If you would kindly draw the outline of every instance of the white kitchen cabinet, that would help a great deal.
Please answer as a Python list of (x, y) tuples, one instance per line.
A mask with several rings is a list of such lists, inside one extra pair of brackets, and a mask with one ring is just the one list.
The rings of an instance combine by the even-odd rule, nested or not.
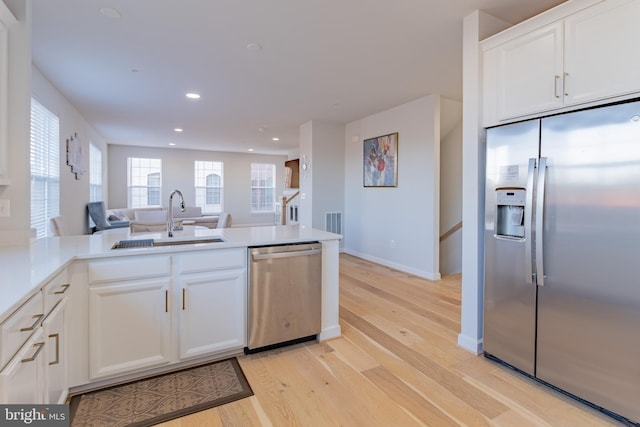
[(133, 374), (146, 370), (157, 369), (191, 359), (226, 355), (241, 350), (246, 344), (246, 248), (232, 248), (207, 251), (182, 252), (178, 254), (150, 256), (142, 255), (88, 262), (87, 272), (89, 286), (87, 291), (88, 307), (88, 381), (106, 380), (117, 376)]
[(47, 393), (45, 397), (45, 403), (54, 404), (64, 404), (68, 393), (67, 368), (67, 348), (66, 344), (68, 335), (67, 330), (67, 298), (60, 300), (43, 322), (45, 345), (45, 361), (46, 387)]
[(640, 35), (640, 0), (608, 0), (570, 16), (564, 21), (565, 41), (565, 104), (573, 105), (601, 99), (629, 94), (640, 91), (640, 56), (637, 52)]
[[(494, 37), (482, 42), (484, 53), (484, 127), (586, 105), (593, 105), (603, 100), (628, 97), (640, 91), (640, 57), (634, 54), (636, 41), (640, 35), (640, 0), (605, 0), (598, 2), (575, 2), (575, 8), (584, 7), (566, 16), (531, 30), (532, 22), (525, 22), (526, 31), (523, 35), (520, 26), (515, 26)], [(544, 16), (533, 22), (544, 22)]]
[(10, 183), (9, 174), (9, 159), (8, 161), (9, 140), (7, 128), (9, 111), (8, 106), (8, 83), (9, 79), (8, 66), (10, 54), (9, 49), (9, 35), (10, 27), (18, 21), (2, 1), (0, 1), (0, 185), (7, 185)]
[(46, 396), (45, 363), (46, 359), (45, 354), (42, 350), (46, 344), (42, 327), (38, 327), (35, 331), (0, 373), (0, 403), (5, 404), (41, 404), (45, 403)]
[(164, 365), (171, 362), (171, 316), (169, 308), (170, 277), (160, 277), (156, 278), (116, 282), (104, 285), (91, 286), (88, 291), (89, 299), (89, 375), (92, 380)]
[(531, 33), (527, 34), (494, 49), (488, 51), (485, 56), (485, 74), (487, 83), (493, 80), (486, 89), (486, 96), (492, 96), (496, 97), (497, 118), (502, 120), (537, 112), (551, 110), (563, 106), (561, 81), (563, 74), (563, 66), (562, 23), (554, 23)]
[(246, 278), (245, 269), (230, 269), (220, 271), (191, 274), (180, 277), (176, 290), (179, 294), (181, 305), (178, 310), (179, 334), (179, 356), (181, 360), (235, 348), (241, 348), (245, 347), (246, 325), (246, 287), (245, 282)]
[(64, 343), (66, 336), (67, 320), (65, 314), (66, 300), (65, 295), (68, 288), (67, 271), (63, 270), (39, 289), (0, 326), (1, 369), (0, 374), (0, 403), (44, 404), (51, 403), (64, 403), (67, 394), (66, 369), (66, 354)]
[(177, 308), (178, 352), (180, 360), (242, 348), (246, 345), (246, 251), (243, 247), (182, 254), (174, 257), (174, 269), (178, 275), (175, 288), (176, 300), (181, 304)]

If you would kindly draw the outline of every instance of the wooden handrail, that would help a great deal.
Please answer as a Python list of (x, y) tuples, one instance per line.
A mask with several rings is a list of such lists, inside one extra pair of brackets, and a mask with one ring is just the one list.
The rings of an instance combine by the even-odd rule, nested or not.
[(455, 225), (441, 236), (440, 237), (440, 242), (447, 238), (453, 234), (458, 230), (462, 228), (462, 221), (461, 221)]
[(300, 191), (297, 191), (292, 195), (288, 198), (285, 196), (282, 197), (281, 212), (281, 225), (286, 225), (286, 210), (287, 204), (293, 200), (293, 199), (299, 195)]

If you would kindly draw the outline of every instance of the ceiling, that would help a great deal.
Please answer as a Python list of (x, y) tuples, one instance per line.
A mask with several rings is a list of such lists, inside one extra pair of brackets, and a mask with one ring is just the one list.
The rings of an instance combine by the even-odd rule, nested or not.
[[(435, 92), (457, 101), (462, 99), (462, 19), (477, 8), (511, 23), (519, 22), (563, 1), (559, 0), (144, 0), (33, 0), (33, 63), (53, 83), (109, 143), (132, 145), (193, 149), (274, 154), (288, 154), (298, 150), (299, 125), (311, 120), (333, 123), (347, 123)], [(185, 98), (187, 91), (202, 94), (198, 101)]]

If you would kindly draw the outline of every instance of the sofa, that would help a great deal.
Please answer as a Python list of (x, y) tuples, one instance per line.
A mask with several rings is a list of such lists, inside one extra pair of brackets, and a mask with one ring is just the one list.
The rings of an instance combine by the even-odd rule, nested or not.
[[(159, 207), (148, 207), (146, 208), (129, 208), (107, 209), (106, 213), (108, 221), (129, 221), (130, 226), (143, 225), (150, 227), (149, 231), (156, 231), (158, 227), (166, 229), (166, 224), (168, 220), (168, 209)], [(177, 206), (173, 208), (174, 220), (191, 221), (191, 225), (200, 226), (204, 226), (209, 228), (225, 228), (231, 226), (231, 219), (229, 213), (224, 213), (212, 215), (203, 215), (200, 207), (185, 207), (184, 212)], [(219, 227), (217, 226), (222, 215), (223, 220)]]

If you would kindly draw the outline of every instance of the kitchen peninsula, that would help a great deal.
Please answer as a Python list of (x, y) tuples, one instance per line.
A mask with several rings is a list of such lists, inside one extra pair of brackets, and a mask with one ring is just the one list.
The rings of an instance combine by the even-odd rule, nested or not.
[[(338, 317), (338, 248), (340, 235), (296, 225), (292, 226), (244, 227), (220, 229), (191, 229), (175, 233), (174, 241), (189, 240), (200, 242), (212, 237), (220, 237), (222, 241), (213, 243), (168, 244), (167, 233), (109, 233), (87, 236), (68, 236), (36, 240), (28, 247), (0, 248), (0, 293), (0, 403), (57, 403), (65, 400), (68, 390), (77, 392), (241, 353), (247, 342), (247, 247), (288, 244), (316, 241), (322, 243), (322, 267), (321, 330), (317, 338), (324, 341), (341, 335)], [(162, 246), (120, 249), (111, 249), (116, 242), (134, 239), (162, 241)], [(16, 387), (26, 381), (28, 386)]]

